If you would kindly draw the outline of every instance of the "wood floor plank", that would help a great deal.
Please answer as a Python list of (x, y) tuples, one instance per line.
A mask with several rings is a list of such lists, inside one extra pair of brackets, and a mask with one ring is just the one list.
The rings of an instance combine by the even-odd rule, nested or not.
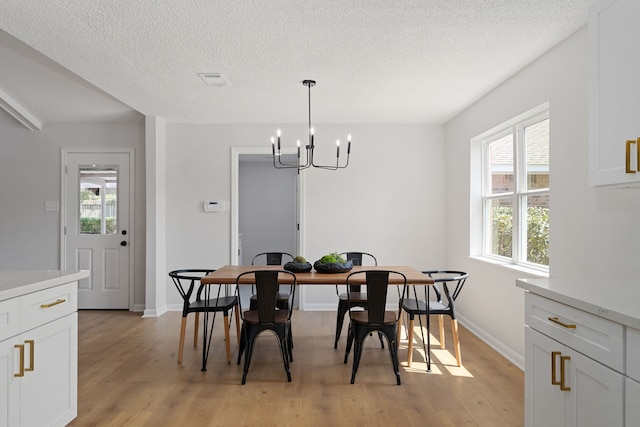
[[(157, 318), (141, 318), (139, 314), (125, 311), (83, 311), (79, 311), (79, 397), (78, 416), (70, 426), (212, 426), (221, 425), (252, 426), (363, 426), (370, 427), (396, 425), (487, 426), (521, 426), (524, 418), (524, 373), (460, 326), (463, 367), (456, 366), (449, 326), (445, 321), (446, 350), (440, 350), (436, 337), (432, 333), (433, 372), (427, 374), (421, 342), (415, 342), (412, 367), (406, 367), (407, 349), (406, 337), (401, 341), (399, 351), (402, 385), (397, 387), (386, 343), (382, 350), (376, 335), (367, 339), (355, 384), (350, 384), (353, 355), (343, 364), (346, 335), (346, 325), (338, 349), (333, 349), (335, 312), (293, 312), (294, 361), (291, 365), (292, 382), (288, 383), (275, 337), (267, 332), (258, 338), (246, 385), (241, 385), (242, 365), (236, 365), (238, 347), (232, 327), (232, 363), (227, 364), (221, 320), (215, 324), (207, 371), (201, 372), (202, 343), (193, 348), (192, 339), (187, 339), (182, 364), (177, 364), (180, 313), (172, 312)], [(188, 320), (187, 337), (193, 337), (193, 317)]]

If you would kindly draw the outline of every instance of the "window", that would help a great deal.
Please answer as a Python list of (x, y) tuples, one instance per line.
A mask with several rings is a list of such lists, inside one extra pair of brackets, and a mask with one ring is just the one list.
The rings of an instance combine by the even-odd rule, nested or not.
[(473, 140), (480, 145), (481, 173), (482, 174), (478, 202), (481, 206), (477, 210), (481, 215), (482, 246), (481, 255), (499, 261), (548, 271), (549, 259), (549, 118), (548, 105), (546, 104), (508, 122)]
[(117, 167), (111, 166), (92, 166), (79, 166), (79, 187), (80, 234), (115, 234), (117, 230), (117, 192), (118, 172)]

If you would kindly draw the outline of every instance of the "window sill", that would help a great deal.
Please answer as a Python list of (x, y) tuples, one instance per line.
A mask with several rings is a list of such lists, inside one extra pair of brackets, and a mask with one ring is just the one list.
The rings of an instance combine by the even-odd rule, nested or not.
[(500, 267), (510, 270), (520, 272), (529, 275), (541, 278), (549, 278), (549, 273), (546, 271), (530, 268), (524, 266), (508, 263), (493, 259), (485, 257), (479, 256), (470, 256), (470, 258), (479, 261), (483, 262)]

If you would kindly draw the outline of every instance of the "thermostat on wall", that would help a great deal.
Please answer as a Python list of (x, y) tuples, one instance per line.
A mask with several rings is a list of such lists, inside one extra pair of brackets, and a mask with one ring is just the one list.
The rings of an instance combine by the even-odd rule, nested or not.
[(219, 201), (205, 201), (204, 204), (204, 211), (207, 212), (213, 212), (217, 213), (223, 211), (223, 203)]

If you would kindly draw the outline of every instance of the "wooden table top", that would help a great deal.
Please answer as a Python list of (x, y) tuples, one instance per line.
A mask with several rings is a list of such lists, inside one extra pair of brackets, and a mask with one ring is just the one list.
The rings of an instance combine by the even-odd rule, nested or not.
[[(412, 267), (406, 266), (354, 266), (350, 272), (344, 273), (319, 273), (313, 270), (307, 273), (295, 273), (298, 284), (329, 285), (344, 284), (348, 275), (351, 273), (366, 270), (387, 270), (396, 271), (404, 274), (407, 279), (407, 284), (414, 284), (429, 285), (434, 283), (432, 279), (427, 275)], [(244, 272), (258, 270), (282, 270), (283, 266), (266, 266), (226, 265), (200, 279), (202, 284), (235, 284), (237, 276)], [(390, 275), (390, 284), (397, 284), (398, 275)], [(290, 283), (290, 275), (282, 275), (282, 283)], [(251, 275), (247, 275), (248, 277), (242, 283), (252, 284)]]

